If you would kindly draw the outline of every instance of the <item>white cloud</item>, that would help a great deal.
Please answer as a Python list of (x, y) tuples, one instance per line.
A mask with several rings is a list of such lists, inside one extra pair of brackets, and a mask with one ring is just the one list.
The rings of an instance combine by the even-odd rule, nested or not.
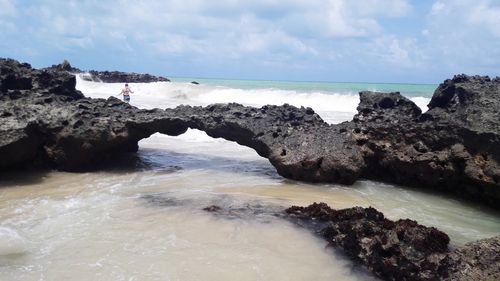
[(0, 0), (0, 20), (1, 20), (5, 17), (13, 17), (17, 15), (17, 10), (11, 0)]
[[(378, 22), (378, 18), (403, 16), (412, 8), (407, 0), (368, 0), (363, 2), (343, 0), (321, 0), (313, 2), (302, 0), (296, 0), (284, 2), (276, 0), (242, 1), (234, 0), (223, 0), (212, 2), (199, 0), (143, 1), (122, 0), (108, 1), (44, 1), (42, 7), (33, 4), (26, 13), (40, 24), (32, 27), (36, 33), (72, 47), (78, 42), (79, 46), (88, 47), (99, 41), (112, 43), (112, 39), (120, 44), (124, 44), (123, 35), (127, 38), (128, 50), (132, 49), (130, 42), (139, 39), (141, 45), (149, 45), (155, 49), (176, 53), (192, 51), (199, 48), (186, 46), (187, 42), (197, 44), (197, 41), (210, 40), (247, 40), (247, 45), (236, 42), (211, 42), (243, 47), (241, 51), (246, 52), (250, 48), (262, 50), (274, 45), (258, 41), (271, 32), (278, 34), (293, 50), (314, 53), (314, 48), (299, 38), (302, 34), (298, 34), (295, 27), (303, 25), (297, 29), (305, 33), (326, 37), (362, 37), (381, 33), (383, 29)], [(171, 46), (159, 48), (158, 41), (150, 36), (143, 36), (144, 33), (154, 33), (169, 38), (163, 39), (171, 42)], [(78, 41), (65, 39), (74, 37), (87, 39)], [(116, 37), (117, 30), (122, 36)], [(221, 35), (223, 32), (234, 36)], [(0, 0), (4, 3), (11, 3), (6, 0)]]
[(331, 37), (361, 37), (372, 36), (381, 33), (383, 30), (379, 23), (379, 19), (384, 18), (392, 18), (405, 16), (412, 8), (408, 1), (404, 0), (373, 0), (359, 1), (337, 0), (329, 0), (325, 1), (321, 1), (321, 4), (311, 5), (301, 12), (300, 22), (305, 23), (312, 23), (309, 27), (309, 31)]
[(500, 5), (495, 6), (491, 4), (491, 1), (484, 1), (479, 3), (473, 7), (470, 13), (468, 18), (470, 23), (478, 26), (490, 31), (493, 34), (498, 37), (500, 37)]
[(431, 9), (431, 12), (430, 12), (432, 15), (436, 15), (440, 13), (445, 9), (446, 5), (443, 3), (439, 1), (438, 1), (434, 3)]
[(364, 36), (369, 34), (380, 30), (380, 27), (374, 19), (368, 18), (360, 18), (355, 15), (355, 11), (350, 11), (348, 5), (343, 1), (331, 1), (329, 6), (327, 8), (328, 29), (331, 36), (341, 36), (339, 37), (348, 36)]
[(17, 33), (18, 31), (13, 19), (15, 18), (18, 13), (16, 8), (11, 0), (0, 0), (0, 48), (5, 49), (9, 48), (11, 44), (8, 39), (13, 35)]
[[(220, 0), (216, 1), (196, 0), (180, 0), (158, 1), (151, 0), (67, 1), (52, 0), (22, 1), (0, 0), (0, 43), (4, 53), (14, 49), (20, 53), (22, 49), (13, 46), (30, 46), (42, 55), (54, 51), (79, 53), (92, 52), (111, 53), (117, 57), (137, 57), (137, 62), (147, 57), (153, 61), (175, 59), (183, 61), (225, 61), (226, 65), (264, 64), (269, 61), (278, 65), (301, 64), (325, 69), (332, 68), (353, 67), (353, 73), (359, 69), (372, 69), (376, 64), (381, 68), (390, 66), (392, 72), (441, 68), (456, 72), (463, 72), (467, 69), (478, 70), (482, 64), (492, 68), (500, 64), (500, 49), (495, 45), (500, 35), (500, 7), (496, 2), (487, 0), (440, 0), (433, 3), (404, 0), (292, 0), (288, 1), (274, 0)], [(388, 25), (393, 23), (409, 25), (408, 29)], [(425, 16), (420, 12), (424, 7), (428, 12)], [(417, 23), (408, 23), (415, 18)]]
[(447, 24), (441, 21), (445, 26), (452, 24), (457, 30), (461, 28), (481, 28), (486, 31), (487, 31), (496, 36), (500, 36), (500, 3), (496, 2), (496, 6), (491, 0), (462, 0), (458, 1), (446, 0), (448, 1), (442, 0), (434, 3), (429, 14), (432, 21), (437, 21), (439, 17), (452, 21)]
[(307, 45), (302, 41), (279, 30), (272, 30), (264, 32), (242, 34), (242, 37), (238, 39), (239, 49), (245, 52), (254, 53), (265, 53), (269, 54), (276, 50), (286, 50), (291, 51), (288, 55), (293, 55), (302, 53), (305, 54), (317, 55), (319, 53), (314, 48)]
[(380, 16), (397, 17), (401, 17), (407, 15), (412, 9), (412, 7), (408, 1), (404, 0), (366, 0), (362, 1), (343, 1), (350, 6), (350, 10), (351, 9), (360, 15), (369, 17), (376, 15)]
[(379, 57), (378, 63), (379, 63), (385, 66), (396, 67), (403, 69), (422, 69), (425, 65), (427, 58), (426, 54), (421, 50), (417, 39), (410, 37), (402, 38), (392, 35), (384, 35), (371, 40), (363, 47), (366, 49), (361, 52), (370, 56), (364, 58), (370, 62), (374, 61), (373, 57)]
[(390, 60), (397, 63), (400, 62), (407, 62), (409, 58), (409, 55), (408, 50), (404, 49), (400, 44), (399, 40), (395, 39), (393, 39), (390, 44), (389, 47), (389, 60)]
[(439, 62), (442, 69), (446, 69), (451, 73), (485, 73), (495, 75), (499, 75), (500, 55), (500, 49), (498, 43), (500, 35), (500, 4), (487, 0), (441, 0), (435, 2), (428, 14), (428, 19), (426, 28), (429, 34), (425, 37), (426, 41), (421, 43), (421, 48), (432, 56), (432, 60)]
[(154, 50), (158, 51), (163, 54), (176, 55), (180, 55), (185, 53), (196, 54), (203, 54), (208, 51), (207, 46), (204, 41), (196, 40), (184, 35), (172, 34), (166, 34), (165, 36), (159, 37), (157, 41), (152, 41), (151, 43)]

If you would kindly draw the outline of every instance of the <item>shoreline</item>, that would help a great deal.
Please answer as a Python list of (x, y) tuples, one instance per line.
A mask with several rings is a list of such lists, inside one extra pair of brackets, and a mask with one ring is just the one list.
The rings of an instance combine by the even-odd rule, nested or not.
[[(448, 183), (454, 186), (464, 180), (498, 190), (498, 184), (487, 182), (489, 176), (494, 183), (498, 153), (495, 146), (486, 146), (477, 151), (469, 142), (487, 143), (499, 139), (495, 136), (483, 135), (485, 131), (495, 134), (497, 124), (491, 122), (491, 116), (479, 124), (463, 124), (457, 121), (456, 111), (467, 116), (467, 106), (474, 103), (475, 95), (469, 96), (455, 89), (473, 89), (476, 93), (486, 86), (494, 89), (499, 81), (478, 77), (457, 76), (443, 83), (433, 98), (435, 110), (424, 114), (410, 101), (396, 93), (374, 93), (364, 92), (360, 94), (361, 102), (354, 120), (336, 125), (328, 125), (310, 108), (297, 108), (289, 105), (252, 108), (237, 104), (215, 105), (204, 107), (181, 106), (167, 110), (140, 110), (113, 98), (106, 100), (96, 100), (85, 98), (75, 87), (74, 76), (55, 70), (38, 71), (23, 65), (2, 77), (2, 97), (5, 101), (2, 116), (5, 120), (2, 130), (9, 137), (0, 147), (3, 164), (2, 169), (25, 167), (27, 163), (42, 167), (53, 167), (70, 170), (79, 170), (116, 155), (138, 151), (137, 141), (157, 132), (175, 136), (183, 133), (189, 128), (201, 129), (213, 137), (221, 137), (255, 149), (259, 155), (269, 159), (280, 175), (293, 179), (309, 182), (335, 182), (350, 184), (360, 178), (370, 178), (403, 183), (420, 172), (430, 176), (436, 171), (438, 178), (418, 179), (435, 186)], [(432, 131), (435, 121), (442, 130), (445, 124), (450, 126), (448, 131), (439, 131), (444, 142), (439, 139), (433, 144), (434, 133), (425, 134), (425, 130)], [(498, 199), (495, 194), (486, 193), (475, 199), (498, 207)], [(48, 124), (27, 122), (23, 124), (23, 113), (35, 118), (48, 114)], [(26, 104), (37, 110), (28, 113), (10, 110), (8, 105)], [(63, 119), (54, 112), (54, 108), (63, 108), (75, 115), (70, 119)], [(447, 160), (457, 174), (441, 174), (450, 178), (439, 179), (440, 171), (445, 171)], [(125, 113), (130, 117), (123, 123), (118, 117)], [(339, 154), (333, 155), (324, 152), (332, 150)], [(422, 157), (414, 163), (412, 157)], [(470, 184), (465, 189), (475, 186)], [(387, 167), (381, 164), (390, 163)], [(477, 164), (478, 158), (482, 164)]]

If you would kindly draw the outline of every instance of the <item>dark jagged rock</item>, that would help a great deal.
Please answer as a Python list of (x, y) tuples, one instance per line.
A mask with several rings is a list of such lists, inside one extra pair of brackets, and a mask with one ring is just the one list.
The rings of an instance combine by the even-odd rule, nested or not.
[(220, 104), (203, 107), (180, 106), (172, 110), (166, 110), (169, 114), (189, 121), (183, 124), (187, 127), (203, 130), (210, 136), (217, 138), (224, 138), (255, 149), (258, 154), (268, 159), (276, 168), (279, 174), (288, 178), (311, 181), (331, 181), (349, 184), (354, 182), (359, 175), (364, 164), (361, 154), (358, 150), (346, 148), (356, 144), (345, 135), (337, 134), (310, 108), (297, 108), (286, 104), (282, 106), (265, 106), (259, 109), (248, 107), (233, 103), (233, 104)]
[(198, 85), (199, 85), (199, 82), (195, 81), (192, 81), (191, 84)]
[[(500, 79), (480, 77), (458, 76), (442, 84), (436, 91), (428, 112), (422, 114), (412, 102), (396, 93), (385, 94), (362, 92), (359, 112), (352, 121), (336, 125), (328, 125), (310, 108), (299, 108), (288, 105), (257, 108), (247, 107), (237, 104), (220, 104), (203, 107), (182, 106), (172, 109), (141, 110), (112, 97), (106, 100), (85, 98), (75, 87), (76, 78), (65, 70), (57, 69), (34, 70), (30, 65), (0, 58), (0, 171), (28, 167), (47, 167), (69, 170), (96, 168), (104, 160), (113, 158), (116, 154), (137, 151), (138, 141), (157, 132), (174, 136), (182, 134), (189, 128), (201, 129), (213, 137), (227, 139), (255, 149), (259, 155), (268, 158), (282, 176), (298, 180), (352, 183), (360, 177), (409, 184), (416, 184), (451, 191), (487, 203), (496, 208), (500, 207), (499, 128)], [(323, 234), (332, 244), (340, 246), (383, 278), (409, 278), (406, 280), (431, 280), (436, 273), (441, 278), (451, 278), (470, 275), (462, 270), (466, 265), (494, 277), (498, 275), (497, 252), (488, 252), (488, 246), (498, 250), (498, 240), (489, 241), (458, 250), (449, 255), (445, 248), (448, 242), (446, 235), (432, 228), (426, 228), (411, 220), (388, 221), (375, 209), (356, 208), (336, 211), (320, 205), (307, 209), (291, 208), (288, 213), (296, 220), (325, 230)], [(456, 266), (456, 261), (463, 262), (463, 266)]]
[[(112, 98), (105, 100), (84, 98), (74, 87), (74, 79), (61, 69), (37, 70), (11, 60), (2, 60), (0, 117), (2, 133), (10, 136), (0, 144), (0, 150), (17, 156), (1, 156), (0, 169), (37, 164), (67, 170), (87, 168), (114, 154), (137, 150), (139, 140), (157, 132), (175, 136), (183, 133), (189, 128), (201, 129), (214, 138), (224, 138), (255, 149), (259, 155), (269, 159), (280, 175), (293, 179), (314, 182), (333, 182), (351, 184), (359, 178), (375, 179), (408, 185), (414, 185), (451, 192), (498, 208), (500, 204), (500, 110), (500, 78), (492, 80), (486, 77), (457, 76), (439, 86), (430, 104), (430, 110), (423, 114), (415, 104), (398, 93), (361, 92), (358, 113), (352, 121), (334, 125), (327, 124), (310, 108), (299, 108), (289, 105), (255, 108), (234, 104), (220, 104), (203, 107), (182, 106), (172, 109), (141, 110)], [(11, 139), (16, 134), (17, 140)]]
[(53, 65), (45, 70), (54, 70), (65, 71), (73, 73), (79, 73), (83, 72), (79, 69), (71, 66), (70, 62), (66, 60), (65, 59), (62, 63), (55, 65)]
[[(38, 81), (30, 78), (40, 72), (29, 67), (3, 64), (10, 67), (2, 71), (2, 75), (12, 72), (17, 74), (20, 78), (14, 81), (2, 79), (2, 83), (7, 87), (0, 109), (2, 121), (2, 134), (12, 134), (18, 132), (20, 137), (0, 143), (0, 148), (10, 152), (14, 155), (22, 155), (29, 151), (26, 156), (16, 160), (2, 153), (1, 169), (37, 164), (67, 170), (77, 170), (92, 167), (117, 153), (138, 150), (138, 141), (156, 132), (172, 135), (182, 134), (189, 128), (201, 129), (211, 136), (225, 138), (253, 148), (261, 155), (268, 158), (277, 168), (279, 173), (291, 178), (315, 181), (334, 181), (346, 183), (355, 182), (363, 163), (360, 152), (343, 148), (354, 144), (350, 139), (342, 135), (334, 134), (326, 123), (310, 108), (297, 108), (289, 105), (279, 106), (267, 106), (260, 109), (247, 107), (238, 104), (214, 105), (205, 108), (199, 107), (183, 106), (168, 110), (140, 110), (111, 97), (107, 100), (84, 98), (78, 91), (74, 90), (74, 77), (64, 72), (57, 72), (73, 82), (72, 87), (56, 89), (61, 91), (40, 91), (30, 83), (24, 84), (23, 79)], [(8, 94), (21, 87), (26, 94), (15, 99)], [(78, 94), (78, 99), (71, 100), (64, 99), (71, 90)], [(336, 157), (329, 151), (337, 151)]]
[(74, 76), (64, 72), (49, 69), (45, 70), (33, 70), (30, 64), (25, 63), (21, 64), (15, 60), (7, 59), (0, 59), (0, 92), (3, 97), (12, 100), (23, 97), (29, 97), (33, 95), (38, 96), (56, 94), (64, 98), (61, 100), (67, 102), (83, 98), (83, 94), (75, 89), (76, 84), (76, 80)]
[(500, 275), (500, 236), (470, 243), (453, 250), (449, 249), (449, 236), (433, 227), (427, 227), (419, 224), (415, 221), (407, 219), (402, 219), (395, 221), (387, 219), (382, 213), (371, 207), (367, 208), (357, 207), (337, 210), (330, 208), (326, 203), (314, 203), (306, 207), (293, 206), (284, 210), (274, 205), (221, 206), (212, 205), (202, 209), (217, 216), (229, 219), (241, 218), (248, 219), (262, 215), (285, 219), (306, 229), (326, 240), (329, 246), (342, 250), (350, 259), (362, 265), (372, 273), (384, 280), (404, 280), (411, 281), (450, 280), (460, 281), (477, 280), (497, 280)]
[(222, 210), (222, 208), (216, 205), (213, 205), (203, 208), (204, 211), (211, 212), (217, 212), (221, 210)]
[(398, 94), (373, 94), (361, 92), (358, 113), (351, 122), (338, 125), (348, 131), (352, 131), (365, 160), (368, 168), (363, 171), (361, 177), (411, 185), (415, 185), (440, 190), (449, 191), (472, 200), (481, 201), (497, 208), (500, 206), (500, 117), (500, 81), (482, 77), (460, 75), (441, 84), (436, 91), (430, 103), (430, 110), (422, 115), (415, 104)]
[[(65, 72), (50, 70), (33, 70), (29, 64), (21, 64), (13, 60), (1, 60), (0, 69), (0, 131), (1, 135), (0, 142), (0, 169), (15, 168), (30, 165), (46, 165), (45, 155), (40, 155), (39, 147), (44, 145), (48, 141), (47, 137), (54, 133), (47, 129), (52, 126), (65, 127), (61, 123), (48, 126), (40, 125), (44, 123), (49, 124), (52, 120), (50, 114), (58, 115), (62, 122), (66, 115), (71, 113), (61, 106), (84, 98), (83, 94), (75, 89), (76, 81), (75, 77)], [(59, 106), (50, 106), (57, 103)]]
[(474, 280), (500, 280), (500, 236), (495, 237), (472, 242), (449, 253), (443, 261), (444, 267), (447, 268), (446, 273), (443, 279), (456, 281), (461, 280), (465, 281)]
[(80, 76), (83, 80), (89, 81), (111, 83), (139, 83), (162, 82), (170, 82), (169, 78), (147, 74), (131, 73), (127, 72), (113, 71), (99, 71), (93, 70), (86, 72), (77, 68), (71, 66), (71, 65), (66, 59), (63, 63), (54, 65), (44, 70), (66, 71)]
[(352, 259), (359, 262), (365, 266), (372, 272), (384, 280), (438, 280), (440, 272), (446, 270), (441, 267), (441, 262), (448, 248), (449, 238), (446, 234), (432, 227), (425, 227), (409, 219), (394, 221), (385, 218), (383, 214), (372, 208), (357, 207), (339, 210), (332, 209), (324, 203), (315, 203), (307, 207), (300, 207), (294, 206), (287, 209), (288, 219), (311, 230), (325, 239), (332, 246), (339, 247)]
[[(112, 83), (139, 83), (162, 82), (169, 82), (171, 81), (167, 78), (159, 76), (155, 76), (148, 74), (143, 74), (133, 73), (114, 71), (98, 71), (92, 70), (88, 72), (90, 75), (87, 80), (99, 82)], [(86, 75), (82, 77), (86, 80)]]
[(432, 227), (423, 226), (412, 220), (406, 219), (391, 221), (375, 209), (358, 207), (338, 210), (332, 209), (324, 203), (315, 203), (306, 207), (293, 206), (285, 210), (286, 218), (322, 237), (332, 246), (340, 248), (352, 259), (367, 267), (373, 273), (384, 280), (453, 280), (457, 281), (480, 280), (500, 280), (500, 236), (474, 242), (467, 244), (452, 251), (448, 249), (449, 238), (446, 234)]

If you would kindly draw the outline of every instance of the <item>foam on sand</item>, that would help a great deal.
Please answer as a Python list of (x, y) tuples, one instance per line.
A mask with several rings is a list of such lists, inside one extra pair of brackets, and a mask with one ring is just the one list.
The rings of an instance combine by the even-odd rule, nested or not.
[(0, 227), (0, 256), (4, 256), (22, 254), (27, 251), (27, 243), (25, 239), (21, 236), (20, 236), (18, 232), (13, 229), (5, 227)]

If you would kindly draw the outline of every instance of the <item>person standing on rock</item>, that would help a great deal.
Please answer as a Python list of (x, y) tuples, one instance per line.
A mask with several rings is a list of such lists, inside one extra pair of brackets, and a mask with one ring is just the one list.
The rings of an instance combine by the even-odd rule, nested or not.
[(123, 100), (128, 103), (130, 102), (130, 93), (135, 93), (129, 88), (128, 84), (125, 84), (125, 88), (123, 89), (119, 95), (123, 95)]

